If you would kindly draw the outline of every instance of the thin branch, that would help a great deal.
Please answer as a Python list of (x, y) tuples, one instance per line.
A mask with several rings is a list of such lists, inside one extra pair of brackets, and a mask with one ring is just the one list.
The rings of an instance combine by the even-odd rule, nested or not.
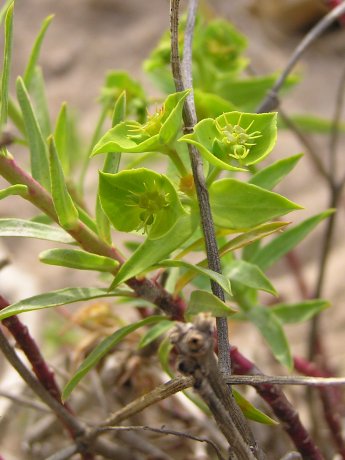
[[(209, 269), (221, 274), (221, 265), (209, 199), (209, 196), (203, 171), (202, 159), (198, 151), (194, 145), (188, 144), (195, 186), (198, 199), (202, 227), (205, 240), (205, 245)], [(183, 74), (180, 62), (178, 38), (179, 10), (179, 6), (180, 0), (171, 0), (171, 14), (170, 18), (171, 34), (171, 59), (172, 73), (177, 91), (183, 91), (185, 87), (183, 80)], [(219, 362), (219, 367), (222, 373), (231, 373), (231, 368), (229, 348), (228, 327), (227, 318), (217, 318), (217, 331)], [(191, 132), (196, 122), (194, 100), (191, 96), (186, 102), (184, 106), (183, 116), (186, 133)], [(189, 27), (186, 31), (189, 35), (185, 43), (185, 52), (189, 60), (192, 56), (192, 35), (196, 9), (193, 0), (191, 0), (191, 6), (189, 10)], [(213, 294), (224, 301), (225, 298), (223, 290), (219, 284), (211, 280), (211, 286)], [(185, 58), (185, 71), (188, 83), (192, 83), (191, 68), (191, 63)]]
[(158, 428), (147, 426), (117, 426), (119, 427), (111, 426), (103, 426), (96, 429), (100, 433), (110, 431), (150, 431), (156, 433), (167, 435), (171, 435), (193, 440), (195, 441), (207, 443), (211, 447), (212, 447), (220, 460), (225, 460), (225, 458), (223, 457), (219, 448), (213, 441), (207, 438), (203, 437), (196, 436), (191, 434), (178, 431), (170, 429), (164, 427)]
[(5, 398), (21, 406), (25, 406), (32, 409), (42, 412), (49, 413), (50, 415), (51, 411), (52, 410), (47, 409), (46, 406), (36, 401), (17, 395), (12, 394), (8, 392), (1, 390), (0, 393), (0, 398)]
[[(344, 65), (341, 75), (335, 99), (335, 109), (333, 118), (332, 123), (332, 128), (330, 138), (330, 144), (329, 148), (330, 156), (330, 164), (329, 169), (331, 177), (336, 181), (337, 165), (337, 149), (339, 141), (340, 129), (339, 130), (340, 125), (341, 117), (344, 105), (345, 93), (345, 67)], [(339, 183), (345, 182), (345, 179)]]
[(285, 68), (264, 100), (260, 105), (257, 110), (258, 113), (269, 112), (275, 109), (279, 105), (278, 94), (285, 81), (297, 62), (312, 43), (321, 35), (323, 34), (332, 23), (345, 13), (345, 2), (342, 2), (325, 16), (308, 32), (292, 54)]
[(78, 448), (75, 444), (68, 446), (55, 453), (47, 458), (46, 460), (67, 460), (71, 458), (72, 456), (78, 452)]

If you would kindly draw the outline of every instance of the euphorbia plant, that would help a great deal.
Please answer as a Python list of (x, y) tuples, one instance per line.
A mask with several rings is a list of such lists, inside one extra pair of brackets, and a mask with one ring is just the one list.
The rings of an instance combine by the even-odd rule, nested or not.
[[(74, 124), (67, 108), (64, 104), (53, 128), (48, 113), (39, 101), (44, 89), (38, 64), (39, 51), (49, 20), (44, 22), (23, 76), (17, 79), (17, 101), (11, 98), (8, 89), (11, 57), (13, 3), (7, 9), (5, 21), (5, 42), (1, 92), (1, 125), (4, 136), (7, 118), (15, 142), (24, 144), (30, 152), (31, 170), (26, 172), (15, 160), (3, 141), (0, 156), (0, 173), (11, 185), (0, 192), (0, 198), (18, 195), (34, 204), (39, 212), (39, 219), (23, 220), (8, 218), (0, 219), (0, 235), (41, 238), (74, 246), (68, 249), (52, 248), (38, 255), (42, 263), (99, 272), (101, 287), (68, 287), (57, 291), (44, 293), (8, 306), (0, 312), (1, 320), (29, 311), (49, 308), (100, 298), (113, 298), (126, 309), (142, 307), (138, 301), (149, 303), (149, 308), (138, 310), (138, 320), (117, 329), (93, 348), (66, 385), (62, 394), (65, 401), (81, 379), (131, 333), (145, 327), (140, 343), (141, 347), (156, 343), (163, 369), (171, 375), (170, 345), (164, 337), (177, 322), (190, 321), (199, 313), (206, 313), (218, 319), (250, 322), (259, 330), (275, 358), (291, 371), (293, 365), (290, 348), (284, 332), (284, 325), (308, 320), (329, 305), (319, 298), (284, 305), (275, 298), (278, 293), (264, 272), (285, 255), (333, 211), (325, 211), (294, 226), (277, 219), (303, 207), (272, 190), (296, 165), (301, 155), (295, 155), (262, 166), (261, 162), (274, 150), (277, 134), (277, 113), (252, 113), (254, 106), (274, 80), (274, 76), (244, 79), (242, 73), (247, 61), (243, 56), (246, 40), (228, 24), (218, 20), (204, 24), (200, 17), (195, 30), (194, 54), (196, 63), (194, 69), (196, 110), (199, 120), (194, 126), (187, 126), (184, 110), (193, 96), (190, 88), (176, 92), (171, 88), (172, 78), (166, 66), (170, 61), (170, 39), (166, 36), (145, 67), (159, 79), (162, 87), (170, 93), (155, 110), (149, 107), (149, 98), (139, 84), (122, 72), (111, 72), (107, 77), (101, 96), (102, 111), (89, 150), (76, 151)], [(95, 194), (96, 212), (89, 212), (81, 193), (82, 187), (72, 180), (80, 164), (73, 157), (106, 155)], [(203, 189), (207, 191), (215, 230), (214, 239), (221, 261), (221, 270), (212, 270), (209, 251), (204, 251), (205, 242), (210, 236), (200, 222), (205, 212), (196, 181), (204, 177)], [(246, 416), (263, 423), (275, 423), (257, 409), (236, 392), (235, 397)], [(199, 179), (190, 164), (188, 150), (190, 146), (197, 149), (203, 160), (199, 165)], [(247, 100), (232, 92), (233, 88), (251, 89), (253, 97)], [(80, 428), (90, 455), (102, 447), (92, 442)], [(195, 386), (206, 403), (213, 407), (209, 395), (197, 387), (198, 376), (192, 372)], [(147, 156), (154, 158), (159, 166), (155, 171), (144, 166)], [(128, 243), (129, 251), (123, 255), (117, 242), (119, 235)], [(261, 290), (273, 296), (267, 308), (260, 295)], [(209, 280), (225, 294), (218, 296), (210, 288)], [(83, 158), (84, 168), (93, 162)], [(280, 416), (286, 421), (288, 410)], [(209, 79), (200, 78), (207, 71)], [(70, 428), (68, 416), (65, 423)], [(249, 448), (248, 459), (253, 454)]]

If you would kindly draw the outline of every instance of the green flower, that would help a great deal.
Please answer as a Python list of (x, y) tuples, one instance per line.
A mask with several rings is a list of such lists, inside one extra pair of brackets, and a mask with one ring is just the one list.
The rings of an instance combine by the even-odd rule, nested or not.
[(137, 231), (148, 235), (149, 238), (154, 239), (159, 238), (169, 231), (175, 223), (178, 218), (185, 213), (174, 187), (167, 177), (144, 168), (132, 170), (125, 170), (116, 174), (111, 174), (100, 172), (100, 178), (99, 189), (101, 205), (105, 213), (114, 227), (118, 230), (126, 232)]
[(231, 170), (244, 171), (243, 166), (248, 166), (257, 163), (265, 158), (272, 150), (275, 144), (277, 132), (276, 123), (276, 113), (256, 114), (233, 112), (228, 112), (214, 119), (204, 119), (196, 125), (193, 133), (184, 136), (178, 141), (194, 144), (205, 158), (210, 163), (222, 169)]
[(190, 90), (185, 91), (172, 94), (168, 96), (163, 106), (152, 115), (148, 116), (146, 123), (142, 124), (135, 121), (127, 121), (120, 123), (106, 133), (100, 140), (93, 149), (92, 156), (101, 153), (115, 152), (138, 153), (153, 151), (160, 151), (162, 152), (175, 142), (178, 135), (181, 129), (182, 121), (182, 113), (184, 101)]

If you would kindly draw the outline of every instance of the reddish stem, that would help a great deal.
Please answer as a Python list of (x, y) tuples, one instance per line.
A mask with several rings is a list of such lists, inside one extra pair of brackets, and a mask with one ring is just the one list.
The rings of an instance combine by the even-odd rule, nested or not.
[[(323, 456), (305, 428), (302, 423), (297, 412), (288, 400), (279, 386), (271, 384), (254, 385), (257, 392), (269, 405), (272, 409), (274, 413), (281, 422), (285, 430), (288, 434), (298, 450), (304, 459), (313, 460), (323, 460)], [(231, 347), (231, 355), (234, 372), (238, 374), (253, 375), (263, 374), (255, 365), (241, 354), (236, 347)]]

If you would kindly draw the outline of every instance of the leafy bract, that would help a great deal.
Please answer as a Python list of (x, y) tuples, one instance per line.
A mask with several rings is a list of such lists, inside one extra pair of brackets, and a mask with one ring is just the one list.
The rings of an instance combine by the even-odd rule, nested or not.
[(323, 299), (315, 299), (311, 300), (307, 300), (300, 302), (292, 304), (278, 304), (271, 308), (270, 310), (278, 319), (282, 324), (291, 324), (298, 323), (309, 320), (314, 316), (330, 306), (329, 302)]
[(77, 302), (81, 301), (85, 301), (98, 298), (119, 296), (120, 295), (124, 295), (124, 292), (118, 290), (114, 291), (110, 291), (106, 289), (79, 287), (73, 287), (49, 292), (34, 296), (20, 301), (5, 308), (0, 311), (0, 320), (1, 320), (14, 315), (36, 310), (51, 308)]
[(80, 270), (94, 270), (102, 272), (113, 272), (118, 267), (119, 263), (115, 260), (107, 257), (94, 254), (85, 251), (68, 249), (51, 249), (41, 253), (39, 256), (40, 261), (47, 264), (79, 269)]
[(198, 220), (192, 216), (186, 215), (179, 218), (168, 233), (166, 233), (163, 237), (152, 240), (148, 238), (140, 245), (126, 262), (122, 265), (111, 286), (113, 288), (123, 282), (142, 273), (159, 262), (180, 246), (192, 236), (198, 224)]
[(150, 325), (162, 321), (166, 321), (166, 317), (162, 316), (152, 316), (145, 319), (121, 328), (114, 333), (103, 340), (100, 344), (96, 346), (79, 367), (76, 372), (64, 388), (62, 394), (63, 400), (66, 400), (80, 380), (107, 354), (130, 333), (146, 325)]
[(172, 94), (167, 98), (162, 108), (154, 114), (149, 117), (146, 123), (142, 124), (134, 121), (127, 121), (120, 123), (108, 131), (99, 141), (95, 146), (92, 152), (92, 156), (100, 153), (115, 152), (119, 152), (136, 153), (154, 151), (160, 151), (164, 152), (164, 148), (169, 148), (170, 144), (174, 143), (181, 129), (182, 123), (182, 112), (184, 101), (191, 90), (185, 90), (185, 91)]
[(99, 194), (102, 207), (109, 220), (116, 229), (127, 232), (134, 231), (141, 231), (148, 234), (149, 239), (156, 239), (165, 235), (173, 226), (179, 217), (185, 213), (179, 199), (176, 191), (173, 185), (167, 177), (145, 168), (122, 171), (116, 174), (111, 174), (100, 172)]
[(253, 165), (265, 158), (272, 150), (275, 144), (277, 131), (276, 124), (276, 113), (255, 114), (235, 112), (228, 112), (214, 119), (205, 119), (195, 125), (194, 132), (186, 135), (178, 140), (195, 145), (200, 151), (201, 155), (212, 164), (222, 169), (239, 171), (243, 170), (243, 166)]
[(191, 294), (187, 309), (185, 313), (186, 317), (197, 314), (206, 312), (210, 314), (215, 317), (222, 317), (231, 316), (238, 311), (227, 305), (213, 294), (207, 291), (203, 290), (194, 290)]
[(63, 230), (61, 228), (21, 219), (8, 219), (0, 219), (0, 236), (9, 237), (19, 237), (34, 238), (69, 244), (75, 243), (75, 240), (67, 233)]
[(213, 183), (210, 188), (210, 198), (215, 224), (222, 227), (237, 229), (244, 229), (253, 227), (272, 219), (282, 216), (294, 210), (302, 209), (301, 207), (278, 194), (263, 189), (252, 184), (244, 183), (234, 179), (226, 178)]
[(292, 249), (306, 237), (318, 224), (331, 215), (334, 211), (334, 209), (330, 209), (307, 219), (301, 223), (279, 235), (266, 245), (258, 249), (254, 256), (250, 261), (259, 266), (262, 270), (266, 270)]
[(256, 173), (252, 177), (248, 182), (252, 184), (268, 190), (272, 190), (296, 165), (303, 156), (303, 154), (300, 154), (279, 160), (270, 165)]

